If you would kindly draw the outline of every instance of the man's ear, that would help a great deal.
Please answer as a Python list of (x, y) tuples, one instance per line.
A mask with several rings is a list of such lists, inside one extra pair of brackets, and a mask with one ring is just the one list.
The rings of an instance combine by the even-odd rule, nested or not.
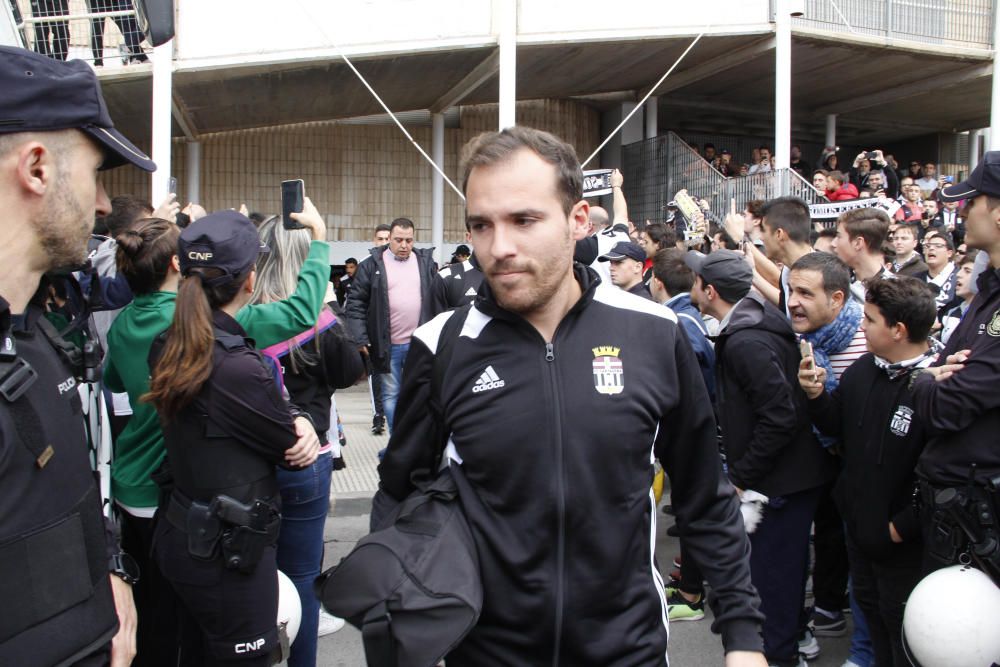
[(589, 213), (589, 203), (585, 200), (579, 200), (573, 207), (570, 212), (569, 219), (572, 226), (572, 237), (574, 241), (578, 241), (587, 237), (590, 224)]
[(893, 340), (897, 342), (907, 340), (909, 335), (908, 330), (905, 324), (901, 322), (897, 322), (892, 328), (892, 332)]
[(15, 169), (16, 177), (16, 182), (21, 190), (27, 194), (40, 197), (44, 195), (56, 177), (55, 156), (44, 144), (38, 141), (28, 141), (15, 149), (16, 161)]
[(244, 289), (247, 293), (252, 294), (255, 287), (256, 281), (256, 269), (252, 269), (246, 280), (244, 285)]
[(173, 255), (170, 261), (170, 268), (175, 272), (180, 273), (179, 258), (177, 255)]
[(840, 308), (844, 306), (846, 302), (847, 297), (842, 291), (838, 290), (830, 294), (830, 299), (833, 304), (836, 308)]

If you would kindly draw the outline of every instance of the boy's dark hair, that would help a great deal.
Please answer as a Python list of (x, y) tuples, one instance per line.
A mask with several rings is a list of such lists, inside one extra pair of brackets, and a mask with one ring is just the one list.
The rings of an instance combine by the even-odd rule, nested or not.
[(822, 275), (824, 292), (830, 297), (836, 291), (842, 292), (845, 300), (851, 298), (850, 287), (850, 268), (835, 255), (825, 252), (812, 252), (804, 255), (792, 265), (791, 271), (800, 271), (804, 270), (817, 271)]
[(408, 218), (401, 217), (393, 220), (389, 226), (390, 234), (393, 228), (394, 229), (398, 227), (404, 229), (413, 229), (414, 225), (413, 221)]
[(665, 248), (658, 251), (653, 258), (653, 274), (664, 286), (668, 294), (672, 296), (692, 290), (694, 279), (694, 274), (684, 261), (685, 252), (677, 248)]
[(102, 219), (109, 236), (114, 238), (128, 229), (137, 221), (152, 215), (153, 209), (148, 202), (132, 195), (120, 195), (111, 199), (111, 212)]
[(848, 236), (852, 240), (859, 237), (863, 239), (870, 252), (879, 252), (887, 239), (890, 222), (887, 212), (876, 208), (860, 208), (845, 212), (838, 218), (837, 225), (843, 225)]
[(652, 222), (644, 226), (642, 230), (657, 246), (659, 250), (675, 246), (678, 239), (676, 231), (659, 222)]
[(900, 323), (906, 325), (908, 342), (917, 343), (926, 340), (935, 321), (937, 312), (934, 290), (924, 280), (902, 275), (889, 278), (876, 277), (866, 283), (866, 302), (874, 304), (890, 326)]
[(755, 219), (762, 219), (764, 215), (764, 211), (766, 204), (765, 200), (757, 199), (747, 201), (745, 208)]
[(803, 244), (808, 243), (810, 230), (812, 225), (809, 207), (802, 199), (792, 196), (774, 198), (765, 204), (762, 211), (762, 217), (766, 219), (766, 224), (773, 230), (783, 229), (792, 241)]

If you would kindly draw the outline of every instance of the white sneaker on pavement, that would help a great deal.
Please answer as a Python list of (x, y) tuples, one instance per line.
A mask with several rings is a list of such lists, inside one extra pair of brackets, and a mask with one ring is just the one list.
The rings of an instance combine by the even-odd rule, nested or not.
[(345, 620), (341, 618), (333, 616), (321, 608), (319, 614), (319, 620), (317, 636), (322, 637), (336, 632), (343, 628), (345, 624)]

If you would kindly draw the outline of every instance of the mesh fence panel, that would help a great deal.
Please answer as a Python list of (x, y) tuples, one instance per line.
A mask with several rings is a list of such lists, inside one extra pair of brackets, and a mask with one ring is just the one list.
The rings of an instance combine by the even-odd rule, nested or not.
[(19, 11), (20, 25), (28, 47), (37, 52), (59, 60), (75, 59), (86, 60), (97, 66), (122, 65), (147, 61), (151, 48), (145, 43), (137, 21), (132, 0), (16, 0), (15, 6)]

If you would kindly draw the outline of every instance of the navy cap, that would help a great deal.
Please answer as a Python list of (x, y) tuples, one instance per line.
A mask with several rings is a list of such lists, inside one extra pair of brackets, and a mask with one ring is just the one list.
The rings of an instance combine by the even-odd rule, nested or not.
[(131, 163), (146, 171), (155, 171), (156, 165), (150, 158), (116, 130), (108, 112), (97, 77), (90, 65), (80, 60), (60, 61), (18, 47), (0, 46), (0, 124), (0, 133), (78, 129), (86, 133), (104, 148), (106, 157), (101, 169), (107, 169)]
[(980, 162), (965, 181), (945, 187), (939, 192), (940, 201), (955, 201), (973, 198), (981, 194), (1000, 198), (1000, 151), (988, 151)]
[(646, 261), (646, 253), (639, 245), (633, 242), (626, 242), (622, 241), (615, 244), (611, 251), (599, 257), (599, 261), (617, 261), (629, 258), (641, 262)]
[(721, 249), (706, 255), (696, 251), (689, 251), (685, 256), (685, 264), (696, 274), (700, 276), (705, 284), (714, 286), (720, 297), (728, 303), (733, 304), (737, 302), (748, 294), (751, 288), (753, 279), (753, 270), (741, 254), (730, 250)]
[(250, 219), (233, 210), (225, 210), (212, 213), (192, 223), (181, 232), (179, 243), (179, 262), (182, 275), (188, 276), (193, 268), (211, 268), (221, 270), (223, 275), (206, 281), (206, 284), (221, 284), (243, 274), (258, 258), (261, 253), (270, 251), (262, 242), (255, 227)]

